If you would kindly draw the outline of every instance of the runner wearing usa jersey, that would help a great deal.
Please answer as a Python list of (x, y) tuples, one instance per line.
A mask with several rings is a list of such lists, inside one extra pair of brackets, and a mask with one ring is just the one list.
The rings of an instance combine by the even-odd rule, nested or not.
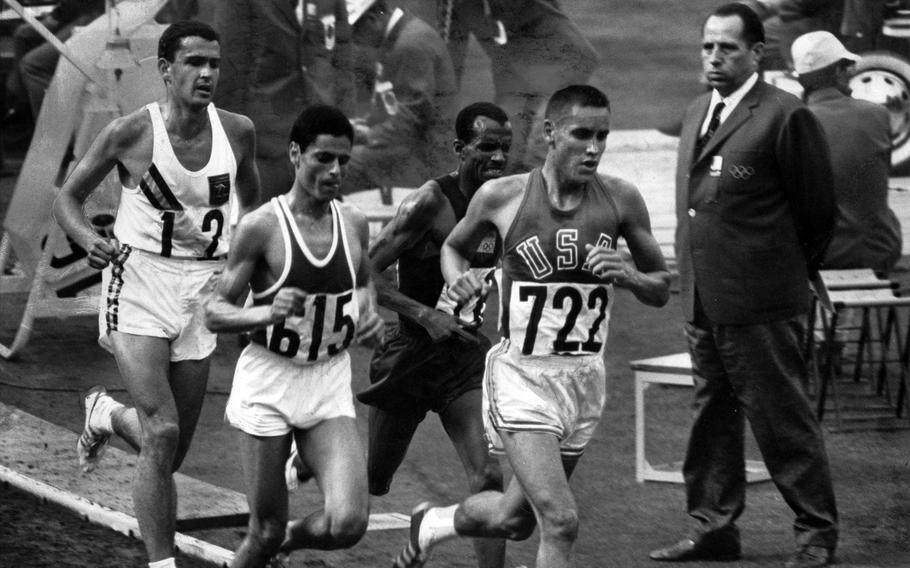
[[(366, 531), (369, 503), (364, 455), (357, 430), (351, 388), (351, 366), (347, 348), (353, 339), (371, 346), (380, 339), (384, 325), (376, 314), (367, 253), (368, 228), (365, 216), (354, 208), (336, 201), (350, 154), (354, 128), (337, 108), (314, 104), (301, 113), (290, 130), (289, 157), (295, 171), (294, 187), (244, 217), (238, 225), (227, 265), (206, 308), (206, 325), (217, 332), (252, 332), (251, 342), (240, 355), (226, 412), (227, 421), (239, 430), (241, 457), (246, 480), (250, 515), (248, 532), (236, 552), (232, 567), (265, 566), (272, 558), (300, 548), (335, 549), (354, 545)], [(289, 519), (284, 469), (294, 440), (303, 465), (315, 478), (324, 496), (323, 508), (303, 518)], [(241, 305), (248, 288), (253, 292), (253, 305)]]
[[(501, 303), (502, 341), (489, 351), (484, 378), (484, 421), (491, 448), (507, 456), (515, 474), (505, 492), (487, 491), (445, 508), (419, 504), (412, 513), (410, 541), (392, 562), (396, 568), (423, 566), (433, 545), (456, 536), (525, 539), (540, 525), (537, 567), (561, 568), (573, 565), (573, 551), (578, 529), (578, 508), (568, 482), (597, 424), (606, 398), (603, 353), (615, 286), (629, 289), (641, 302), (661, 307), (669, 298), (669, 275), (661, 251), (650, 230), (649, 214), (639, 191), (629, 182), (597, 173), (610, 125), (609, 101), (603, 93), (591, 86), (575, 85), (556, 91), (547, 105), (544, 130), (549, 149), (543, 167), (526, 174), (504, 177), (484, 185), (473, 198), (464, 219), (456, 226), (442, 248), (441, 265), (452, 296), (461, 301), (484, 292), (488, 285), (466, 269), (470, 242), (493, 225), (504, 240)], [(629, 262), (616, 250), (618, 238), (625, 240), (633, 259)]]
[[(177, 22), (163, 32), (158, 45), (158, 69), (165, 84), (166, 98), (114, 120), (102, 130), (61, 188), (53, 210), (62, 227), (87, 253), (90, 266), (103, 270), (99, 321), (101, 344), (113, 352), (135, 408), (126, 407), (106, 394), (103, 386), (92, 387), (83, 398), (86, 424), (75, 448), (83, 471), (95, 469), (111, 435), (120, 436), (139, 451), (133, 495), (137, 519), (150, 562), (157, 567), (174, 566), (176, 493), (172, 473), (179, 468), (190, 445), (203, 402), (216, 336), (204, 328), (203, 299), (210, 291), (228, 249), (231, 210), (241, 214), (253, 207), (258, 199), (259, 181), (254, 159), (256, 131), (248, 118), (215, 108), (211, 103), (219, 75), (220, 47), (217, 32), (201, 22)], [(97, 235), (83, 216), (82, 204), (111, 171), (115, 169), (122, 187), (113, 238)]]

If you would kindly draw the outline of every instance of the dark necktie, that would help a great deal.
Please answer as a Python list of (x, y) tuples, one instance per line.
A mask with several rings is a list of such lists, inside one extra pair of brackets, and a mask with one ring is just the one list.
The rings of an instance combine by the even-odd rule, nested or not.
[(701, 154), (702, 151), (710, 139), (715, 133), (720, 124), (720, 117), (722, 112), (725, 107), (725, 103), (721, 101), (716, 104), (714, 108), (705, 133), (697, 140), (696, 149), (696, 156)]

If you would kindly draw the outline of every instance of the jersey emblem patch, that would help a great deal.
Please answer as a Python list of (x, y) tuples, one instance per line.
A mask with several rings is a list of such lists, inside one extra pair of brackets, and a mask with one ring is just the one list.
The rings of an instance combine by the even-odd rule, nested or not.
[(226, 173), (208, 177), (210, 194), (210, 198), (209, 202), (211, 206), (221, 206), (228, 202), (230, 195), (230, 175)]

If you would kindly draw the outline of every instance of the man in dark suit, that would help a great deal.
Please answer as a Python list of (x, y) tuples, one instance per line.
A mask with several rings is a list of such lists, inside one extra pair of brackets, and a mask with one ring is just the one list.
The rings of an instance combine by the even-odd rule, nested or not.
[(684, 466), (688, 511), (695, 522), (687, 537), (673, 545), (650, 552), (653, 560), (674, 561), (739, 558), (741, 547), (736, 522), (745, 504), (744, 430), (747, 417), (769, 471), (786, 502), (796, 514), (794, 525), (797, 548), (785, 565), (791, 568), (829, 565), (837, 542), (837, 513), (823, 437), (803, 390), (807, 369), (800, 346), (808, 303), (808, 276), (816, 271), (832, 231), (834, 215), (831, 165), (823, 131), (808, 109), (797, 98), (761, 81), (757, 75), (764, 44), (762, 23), (750, 8), (738, 3), (721, 6), (706, 19), (703, 29), (702, 52), (704, 75), (712, 91), (697, 98), (687, 110), (680, 138), (677, 175), (677, 223), (676, 246), (681, 292), (695, 383), (694, 419)]

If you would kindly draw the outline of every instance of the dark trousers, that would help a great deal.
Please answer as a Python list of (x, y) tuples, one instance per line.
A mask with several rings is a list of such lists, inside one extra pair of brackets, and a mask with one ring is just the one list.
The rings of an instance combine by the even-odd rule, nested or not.
[(752, 325), (737, 326), (712, 324), (702, 313), (686, 326), (695, 383), (694, 419), (683, 470), (686, 486), (688, 512), (697, 521), (696, 534), (730, 530), (735, 533), (735, 522), (744, 509), (746, 486), (744, 448), (745, 419), (748, 419), (771, 477), (786, 502), (795, 513), (794, 530), (798, 546), (814, 545), (835, 549), (838, 535), (836, 506), (824, 440), (803, 388), (807, 369), (800, 346), (805, 327), (803, 317)]

